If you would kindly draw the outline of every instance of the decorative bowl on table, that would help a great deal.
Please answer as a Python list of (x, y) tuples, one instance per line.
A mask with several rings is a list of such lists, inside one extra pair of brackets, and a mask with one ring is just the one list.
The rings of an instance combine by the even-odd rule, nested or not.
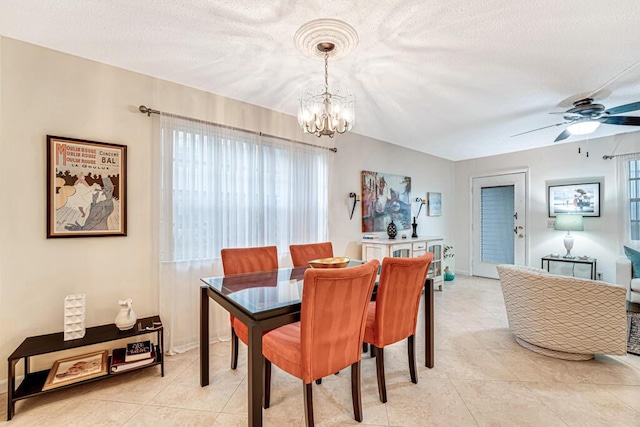
[(346, 257), (330, 257), (328, 258), (317, 259), (309, 261), (309, 265), (313, 268), (343, 268), (348, 266), (350, 259)]

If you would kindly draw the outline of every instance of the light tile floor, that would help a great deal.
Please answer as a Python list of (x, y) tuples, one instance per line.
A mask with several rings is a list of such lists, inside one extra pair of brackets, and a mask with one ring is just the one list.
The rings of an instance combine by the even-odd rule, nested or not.
[[(418, 326), (418, 385), (410, 383), (406, 355), (406, 343), (400, 343), (385, 350), (388, 403), (383, 405), (378, 399), (374, 360), (365, 355), (362, 362), (362, 381), (364, 420), (361, 425), (372, 426), (640, 426), (640, 357), (631, 355), (619, 357), (597, 356), (593, 361), (571, 362), (542, 356), (520, 347), (509, 333), (499, 281), (458, 276), (455, 281), (445, 283), (443, 292), (435, 293), (436, 321), (436, 366), (432, 370), (424, 367), (424, 340), (422, 320)], [(199, 387), (199, 363), (197, 350), (166, 358), (166, 377), (159, 377), (159, 368), (148, 369), (18, 402), (14, 419), (0, 424), (12, 427), (27, 426), (245, 426), (247, 422), (246, 348), (242, 345), (238, 370), (229, 370), (229, 343), (211, 344), (211, 386)], [(353, 418), (350, 394), (350, 374), (348, 369), (324, 380), (322, 385), (314, 386), (315, 424), (324, 426), (357, 425)], [(274, 367), (271, 409), (264, 411), (265, 425), (283, 427), (304, 425), (302, 385), (299, 381)], [(6, 419), (6, 393), (0, 396), (0, 419)]]

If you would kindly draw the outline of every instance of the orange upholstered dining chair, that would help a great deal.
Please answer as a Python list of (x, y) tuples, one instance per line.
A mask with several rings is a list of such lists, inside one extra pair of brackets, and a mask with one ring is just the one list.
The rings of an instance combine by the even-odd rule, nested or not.
[(380, 399), (384, 404), (387, 400), (384, 367), (384, 347), (404, 339), (408, 337), (408, 356), (411, 381), (417, 383), (417, 379), (415, 359), (415, 335), (421, 292), (424, 286), (428, 270), (433, 258), (432, 252), (416, 258), (384, 258), (378, 285), (376, 301), (369, 302), (366, 324), (364, 342), (372, 345), (376, 358), (376, 367), (378, 387)]
[(325, 242), (321, 243), (305, 244), (293, 245), (289, 245), (292, 262), (294, 267), (308, 267), (310, 260), (333, 257), (333, 248), (331, 242)]
[[(265, 247), (237, 248), (221, 250), (221, 256), (224, 274), (226, 276), (238, 274), (275, 270), (278, 268), (277, 246), (267, 246)], [(248, 341), (248, 328), (239, 320), (230, 314), (232, 340), (231, 369), (236, 369), (238, 358), (238, 348), (239, 344), (238, 339), (242, 340), (246, 345)]]
[(351, 366), (352, 400), (356, 421), (362, 421), (362, 409), (360, 387), (360, 372), (361, 348), (364, 336), (365, 319), (379, 264), (376, 259), (356, 267), (337, 269), (306, 269), (304, 277), (300, 321), (277, 328), (263, 335), (263, 354), (265, 359), (264, 408), (269, 408), (270, 401), (271, 363), (296, 377), (302, 379), (305, 405), (305, 418), (308, 426), (313, 425), (313, 413), (312, 382)]

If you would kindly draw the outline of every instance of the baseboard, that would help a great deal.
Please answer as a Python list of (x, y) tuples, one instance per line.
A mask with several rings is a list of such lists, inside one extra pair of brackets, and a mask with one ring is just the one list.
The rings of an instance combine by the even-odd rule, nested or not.
[[(0, 395), (7, 393), (8, 388), (7, 387), (8, 382), (7, 379), (2, 379), (4, 380), (0, 380)], [(25, 376), (21, 375), (20, 376), (16, 376), (16, 384), (20, 384)]]

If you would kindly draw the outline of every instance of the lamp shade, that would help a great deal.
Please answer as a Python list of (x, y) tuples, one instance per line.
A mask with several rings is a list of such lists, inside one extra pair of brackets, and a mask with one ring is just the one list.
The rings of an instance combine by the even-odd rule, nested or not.
[(555, 230), (568, 231), (584, 231), (584, 224), (582, 215), (570, 214), (558, 214), (555, 221), (554, 228)]
[(583, 135), (593, 133), (600, 126), (600, 122), (596, 121), (581, 121), (570, 125), (567, 127), (567, 131), (574, 135)]

